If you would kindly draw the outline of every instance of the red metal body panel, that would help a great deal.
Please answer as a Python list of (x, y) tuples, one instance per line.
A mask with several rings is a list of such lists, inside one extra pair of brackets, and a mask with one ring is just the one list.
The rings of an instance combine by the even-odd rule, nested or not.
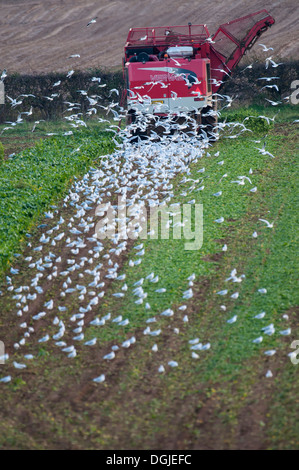
[(141, 95), (147, 95), (153, 98), (171, 97), (171, 92), (175, 93), (178, 97), (184, 97), (189, 96), (194, 97), (194, 92), (204, 95), (208, 93), (206, 77), (206, 65), (210, 61), (207, 59), (197, 59), (190, 61), (181, 58), (175, 60), (170, 58), (166, 60), (157, 62), (148, 62), (144, 64), (136, 62), (127, 65), (130, 85), (130, 90)]
[(146, 104), (150, 100), (155, 104), (159, 103), (167, 106), (170, 112), (175, 112), (176, 108), (189, 109), (201, 107), (200, 102), (205, 101), (208, 96), (211, 96), (212, 92), (207, 80), (207, 66), (210, 62), (209, 59), (198, 58), (191, 61), (184, 58), (173, 59), (169, 58), (162, 61), (151, 61), (144, 64), (137, 62), (127, 64), (128, 78), (130, 85), (130, 103), (137, 102), (142, 103), (144, 98)]
[[(210, 53), (212, 73), (212, 77), (222, 81), (228, 77), (221, 69), (230, 74), (242, 58), (246, 51), (250, 49), (261, 35), (264, 32), (275, 23), (274, 18), (265, 10), (260, 11), (232, 21), (228, 23), (221, 25), (212, 38), (213, 42), (210, 48)], [(222, 84), (217, 85), (213, 84), (213, 93), (217, 92)]]

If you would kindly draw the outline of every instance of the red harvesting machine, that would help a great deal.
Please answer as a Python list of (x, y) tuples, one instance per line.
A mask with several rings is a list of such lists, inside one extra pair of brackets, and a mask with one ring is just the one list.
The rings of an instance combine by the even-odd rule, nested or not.
[(160, 116), (177, 115), (183, 112), (197, 116), (197, 122), (204, 122), (200, 115), (209, 112), (207, 122), (211, 125), (215, 117), (209, 111), (214, 108), (213, 103), (217, 100), (212, 100), (212, 94), (218, 92), (222, 84), (230, 75), (248, 49), (250, 49), (265, 31), (274, 24), (275, 20), (265, 9), (221, 25), (214, 35), (210, 36), (206, 25), (194, 25), (190, 23), (184, 26), (149, 27), (130, 29), (124, 50), (125, 56), (123, 62), (124, 77), (126, 86), (124, 100), (127, 99), (129, 123), (135, 122), (136, 116), (147, 113)]

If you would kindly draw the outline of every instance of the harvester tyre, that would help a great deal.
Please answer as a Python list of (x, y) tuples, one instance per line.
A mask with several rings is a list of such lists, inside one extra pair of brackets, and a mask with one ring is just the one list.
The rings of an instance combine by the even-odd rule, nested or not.
[[(217, 106), (217, 100), (215, 100), (213, 104), (213, 106), (208, 106), (202, 109), (201, 118), (201, 122), (202, 126), (207, 126), (203, 128), (208, 135), (212, 132), (213, 134), (214, 128), (218, 123)], [(213, 114), (209, 114), (212, 110)]]

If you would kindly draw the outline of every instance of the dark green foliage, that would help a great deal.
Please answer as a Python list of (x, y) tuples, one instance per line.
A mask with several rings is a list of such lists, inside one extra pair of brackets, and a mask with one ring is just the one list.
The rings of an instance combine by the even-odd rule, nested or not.
[[(108, 72), (97, 69), (85, 72), (75, 72), (71, 78), (66, 78), (66, 74), (56, 73), (35, 76), (14, 74), (7, 77), (5, 81), (5, 87), (6, 95), (15, 98), (22, 94), (34, 94), (35, 98), (31, 97), (25, 98), (23, 104), (15, 109), (12, 109), (9, 103), (0, 107), (0, 124), (8, 120), (12, 120), (16, 119), (19, 113), (24, 111), (28, 111), (31, 105), (34, 109), (33, 120), (40, 119), (58, 119), (67, 108), (65, 101), (79, 103), (81, 107), (81, 112), (86, 111), (89, 104), (88, 100), (77, 91), (80, 90), (87, 90), (89, 96), (94, 95), (101, 95), (104, 105), (109, 98), (109, 90), (115, 88), (121, 90), (123, 86), (122, 72)], [(103, 87), (99, 88), (98, 83), (91, 81), (92, 77), (101, 77), (101, 84), (107, 83), (107, 87)], [(53, 101), (50, 101), (45, 98), (57, 93), (61, 96), (55, 97)], [(61, 81), (59, 86), (53, 88), (53, 83)]]
[(273, 121), (268, 121), (260, 116), (264, 115), (257, 110), (252, 108), (248, 109), (244, 108), (240, 108), (238, 109), (234, 109), (230, 111), (223, 111), (220, 119), (222, 122), (225, 118), (229, 122), (243, 123), (247, 128), (253, 131), (258, 132), (264, 133), (268, 131), (274, 125)]
[(4, 148), (2, 143), (0, 141), (0, 165), (4, 160)]
[[(83, 175), (94, 161), (102, 155), (113, 151), (113, 144), (110, 133), (104, 132), (99, 132), (95, 129), (75, 132), (73, 138), (54, 138), (41, 141), (32, 149), (28, 149), (1, 165), (0, 170), (0, 270), (6, 266), (8, 261), (19, 244), (33, 225), (36, 219), (55, 201), (59, 200), (68, 189), (76, 176)], [(79, 145), (81, 150), (74, 151)]]
[[(276, 68), (269, 67), (267, 70), (264, 63), (254, 63), (252, 69), (248, 69), (244, 71), (246, 64), (241, 66), (234, 70), (231, 76), (220, 89), (220, 93), (236, 97), (235, 103), (244, 103), (249, 102), (256, 105), (272, 107), (264, 98), (277, 101), (290, 95), (291, 91), (291, 83), (298, 78), (299, 72), (299, 61), (288, 61)], [(274, 89), (262, 89), (264, 85), (275, 84), (280, 88), (278, 92)], [(263, 77), (271, 77), (274, 76), (279, 77), (279, 79), (268, 82), (257, 79)], [(282, 62), (284, 61), (276, 59), (277, 62)]]

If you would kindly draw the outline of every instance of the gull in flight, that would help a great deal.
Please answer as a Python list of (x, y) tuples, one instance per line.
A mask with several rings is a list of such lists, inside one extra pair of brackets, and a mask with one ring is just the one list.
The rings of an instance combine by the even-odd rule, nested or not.
[(273, 61), (272, 57), (268, 57), (267, 59), (266, 57), (266, 64), (265, 66), (266, 70), (269, 66), (270, 62), (271, 62), (273, 68), (277, 68), (278, 66), (284, 64), (282, 63), (275, 63), (275, 61)]
[(256, 80), (266, 80), (268, 82), (275, 79), (279, 79), (281, 77), (261, 77)]
[(257, 148), (256, 146), (257, 151), (258, 149), (259, 151), (262, 155), (268, 155), (272, 157), (273, 158), (275, 158), (271, 153), (265, 150), (266, 143), (265, 142), (262, 148)]
[(4, 69), (1, 75), (0, 80), (2, 83), (7, 76), (7, 72), (6, 69)]
[(18, 105), (22, 104), (22, 101), (18, 101), (17, 102), (18, 98), (14, 99), (10, 97), (7, 94), (7, 98), (11, 101), (11, 106), (14, 107), (18, 106)]
[[(230, 74), (226, 71), (223, 69), (213, 69), (211, 70), (221, 71), (219, 72), (224, 73), (228, 76), (230, 76)], [(231, 72), (229, 68), (227, 67), (230, 72)]]
[[(250, 118), (259, 118), (264, 119), (266, 120), (268, 125), (269, 125), (270, 121), (274, 122), (275, 118), (277, 115), (277, 114), (272, 118), (270, 118), (266, 116), (261, 115), (256, 117), (257, 116), (247, 116), (244, 120), (243, 122), (249, 119)], [(260, 143), (260, 141), (253, 141), (256, 143)]]
[(283, 63), (274, 63), (276, 62), (270, 59), (270, 61), (272, 65), (273, 68), (277, 68), (279, 65), (283, 65)]
[(262, 48), (263, 46), (263, 52), (266, 52), (270, 50), (274, 51), (275, 50), (271, 47), (268, 48), (266, 45), (262, 44), (257, 44), (260, 45)]
[(204, 42), (209, 42), (207, 43), (213, 44), (216, 42), (214, 41), (213, 40), (211, 35), (210, 37), (206, 38)]
[(242, 71), (243, 72), (248, 69), (252, 69), (254, 64), (254, 61), (253, 63), (244, 68)]
[(277, 85), (275, 84), (273, 85), (267, 85), (261, 88), (262, 91), (264, 88), (273, 88), (277, 90), (278, 92), (279, 90), (279, 89)]
[(90, 21), (89, 22), (87, 25), (87, 27), (92, 24), (96, 23), (96, 21), (98, 17), (97, 16)]
[(275, 102), (266, 98), (265, 99), (273, 106), (278, 106), (276, 105), (283, 103), (281, 101)]
[(268, 220), (262, 219), (258, 219), (261, 221), (265, 223), (266, 223), (268, 229), (269, 228), (273, 228), (274, 223), (272, 223), (272, 224), (267, 221)]

